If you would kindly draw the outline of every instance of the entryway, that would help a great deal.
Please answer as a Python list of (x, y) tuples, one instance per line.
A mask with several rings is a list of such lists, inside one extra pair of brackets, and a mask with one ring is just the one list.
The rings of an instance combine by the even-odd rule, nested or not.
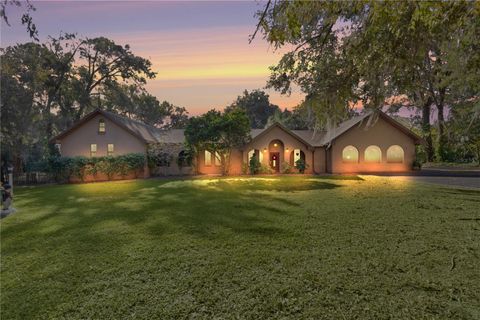
[(279, 173), (280, 171), (280, 153), (278, 152), (270, 152), (270, 167), (275, 171), (273, 172)]

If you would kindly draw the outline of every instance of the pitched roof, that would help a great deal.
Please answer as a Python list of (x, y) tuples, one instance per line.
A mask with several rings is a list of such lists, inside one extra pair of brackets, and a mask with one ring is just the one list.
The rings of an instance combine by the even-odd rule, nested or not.
[(96, 116), (100, 114), (101, 115), (113, 122), (144, 142), (149, 143), (163, 142), (166, 143), (183, 143), (184, 139), (183, 130), (177, 129), (166, 130), (154, 127), (138, 121), (110, 112), (103, 110), (97, 109), (88, 114), (83, 118), (72, 126), (55, 137), (50, 140), (53, 141), (60, 140), (71, 132)]
[(371, 116), (377, 115), (384, 120), (413, 139), (415, 143), (419, 144), (423, 143), (423, 139), (416, 134), (408, 128), (396, 120), (386, 114), (382, 111), (375, 111), (369, 110), (360, 115), (343, 122), (336, 128), (328, 131), (323, 140), (323, 145), (327, 145), (334, 141), (337, 138), (356, 126), (360, 126), (366, 121), (372, 120)]
[[(138, 121), (124, 117), (114, 113), (98, 109), (84, 117), (78, 122), (68, 129), (56, 136), (51, 141), (59, 140), (97, 115), (100, 114), (115, 123), (146, 143), (170, 143), (181, 144), (185, 142), (184, 129), (171, 129), (167, 130), (154, 127)], [(337, 138), (356, 126), (361, 124), (369, 119), (374, 113), (373, 111), (368, 111), (360, 115), (343, 122), (335, 128), (326, 132), (322, 131), (319, 132), (311, 130), (291, 130), (279, 123), (275, 123), (268, 127), (263, 129), (251, 129), (251, 138), (254, 140), (265, 134), (277, 126), (308, 146), (315, 147), (319, 147), (329, 145)], [(417, 143), (422, 143), (423, 140), (409, 129), (399, 122), (380, 111), (378, 115), (395, 127), (409, 136)]]

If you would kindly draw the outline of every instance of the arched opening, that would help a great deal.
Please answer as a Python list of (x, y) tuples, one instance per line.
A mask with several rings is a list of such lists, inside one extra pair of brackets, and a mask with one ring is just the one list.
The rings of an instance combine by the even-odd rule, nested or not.
[(387, 162), (390, 163), (403, 163), (404, 161), (404, 152), (403, 148), (398, 145), (391, 145), (387, 150)]
[(305, 161), (305, 153), (300, 149), (294, 149), (290, 154), (289, 164), (293, 166), (295, 166), (298, 160), (302, 160)]
[(284, 146), (283, 142), (277, 139), (270, 142), (268, 152), (269, 150), (269, 164), (272, 169), (276, 172), (278, 173), (280, 170), (280, 164), (283, 160)]
[(262, 163), (263, 159), (263, 153), (259, 151), (261, 150), (256, 149), (252, 149), (248, 152), (247, 157), (247, 164), (250, 163), (251, 158), (252, 160), (253, 155), (255, 155), (259, 163)]
[(177, 163), (180, 168), (185, 167), (190, 167), (192, 163), (192, 159), (191, 155), (187, 151), (183, 150), (179, 152), (177, 160)]
[(381, 150), (378, 146), (374, 145), (370, 145), (372, 146), (368, 146), (365, 150), (364, 157), (365, 162), (376, 163), (380, 163), (381, 161)]
[(344, 163), (358, 163), (359, 154), (357, 148), (351, 145), (349, 145), (344, 148), (342, 152), (342, 159)]

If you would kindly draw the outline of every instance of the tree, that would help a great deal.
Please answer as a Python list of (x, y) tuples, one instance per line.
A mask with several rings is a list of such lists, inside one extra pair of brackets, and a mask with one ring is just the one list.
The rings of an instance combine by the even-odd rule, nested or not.
[[(323, 127), (350, 113), (349, 106), (359, 103), (366, 108), (383, 108), (391, 97), (405, 95), (412, 106), (422, 111), (424, 137), (427, 141), (429, 158), (433, 159), (433, 145), (430, 122), (432, 105), (437, 107), (438, 113), (438, 157), (442, 159), (446, 136), (444, 129), (444, 108), (448, 102), (453, 107), (455, 85), (452, 77), (458, 64), (458, 57), (467, 57), (469, 62), (476, 61), (474, 50), (478, 45), (478, 25), (479, 15), (478, 4), (466, 1), (450, 2), (421, 2), (413, 1), (381, 2), (375, 1), (342, 2), (268, 1), (263, 11), (258, 13), (259, 21), (256, 32), (261, 28), (266, 39), (277, 48), (289, 44), (295, 48), (285, 55), (277, 66), (273, 67), (269, 86), (287, 94), (292, 83), (296, 83), (307, 94)], [(478, 68), (462, 69), (465, 74), (478, 74)]]
[(42, 62), (49, 51), (37, 43), (28, 43), (2, 49), (1, 64), (1, 126), (2, 158), (13, 162), (15, 170), (21, 170), (28, 155), (32, 153), (35, 145), (41, 148), (47, 143), (43, 138), (44, 127), (42, 103), (45, 95), (45, 81), (48, 77), (49, 71), (42, 68)]
[(138, 120), (155, 127), (174, 128), (184, 128), (188, 119), (188, 113), (185, 108), (176, 106), (166, 101), (160, 103), (156, 97), (150, 94), (142, 87), (137, 84), (133, 84), (129, 85), (115, 82), (108, 82), (100, 89), (99, 108), (104, 108), (109, 111), (112, 111), (132, 119)]
[(184, 125), (188, 116), (186, 110), (165, 101), (161, 103), (144, 89), (143, 84), (156, 74), (150, 69), (150, 61), (134, 55), (127, 46), (120, 46), (105, 38), (79, 39), (73, 34), (62, 34), (57, 38), (50, 37), (48, 41), (42, 44), (33, 42), (11, 46), (1, 50), (1, 98), (2, 115), (1, 119), (2, 159), (13, 161), (16, 169), (21, 170), (27, 160), (39, 160), (55, 153), (53, 146), (48, 143), (57, 132), (64, 130), (88, 111), (96, 107), (103, 107), (155, 126), (169, 126), (180, 127)]
[(14, 6), (18, 7), (25, 6), (25, 11), (22, 15), (21, 20), (22, 25), (25, 25), (30, 36), (34, 40), (38, 41), (38, 31), (36, 26), (30, 13), (36, 10), (32, 4), (30, 0), (1, 0), (0, 5), (0, 17), (9, 27), (10, 25), (7, 13), (7, 6)]
[(225, 108), (224, 110), (228, 112), (237, 108), (245, 111), (250, 121), (252, 128), (264, 128), (267, 122), (268, 118), (274, 114), (276, 110), (279, 110), (279, 107), (270, 103), (268, 95), (263, 91), (257, 89), (250, 92), (246, 90), (244, 91), (242, 96), (238, 96), (235, 102)]
[(151, 79), (155, 77), (155, 73), (151, 69), (151, 62), (132, 53), (129, 45), (122, 46), (117, 44), (111, 40), (104, 37), (89, 39), (85, 39), (82, 47), (80, 48), (79, 53), (81, 63), (76, 70), (76, 76), (77, 80), (76, 84), (79, 97), (78, 104), (79, 106), (76, 112), (76, 119), (80, 119), (84, 114), (94, 108), (92, 100), (92, 93), (102, 85), (106, 83), (121, 81), (129, 81), (137, 85), (142, 85), (146, 83), (146, 79)]
[(231, 153), (233, 149), (238, 148), (247, 143), (250, 137), (250, 127), (249, 118), (243, 110), (238, 109), (234, 109), (227, 112), (222, 113), (216, 110), (211, 110), (200, 116), (190, 118), (185, 130), (185, 137), (188, 147), (196, 156), (200, 151), (207, 150), (214, 154), (219, 153), (222, 167), (222, 173), (225, 175), (229, 174)]

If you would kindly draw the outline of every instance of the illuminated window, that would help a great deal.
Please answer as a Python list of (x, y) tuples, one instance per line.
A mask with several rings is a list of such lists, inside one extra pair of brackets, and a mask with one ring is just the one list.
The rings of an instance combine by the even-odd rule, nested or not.
[(112, 156), (114, 153), (114, 144), (108, 144), (107, 147), (107, 154), (108, 156)]
[(97, 150), (97, 144), (91, 144), (90, 147), (90, 154), (92, 157), (96, 156)]
[(381, 162), (381, 150), (378, 146), (372, 145), (370, 146), (368, 146), (365, 150), (364, 159), (365, 157), (365, 162), (374, 162), (378, 163)]
[(305, 160), (305, 155), (303, 151), (299, 149), (294, 149), (290, 154), (290, 163), (291, 165), (295, 166), (298, 160), (303, 159), (301, 160)]
[(404, 152), (403, 148), (397, 145), (391, 145), (387, 150), (387, 162), (390, 163), (403, 163), (404, 159)]
[(358, 163), (358, 159), (359, 155), (358, 151), (356, 147), (350, 145), (350, 146), (345, 147), (342, 152), (342, 158), (343, 162), (356, 163)]
[(221, 157), (219, 153), (217, 152), (215, 152), (215, 166), (221, 166)]
[(205, 161), (204, 159), (205, 166), (211, 166), (212, 164), (212, 155), (210, 151), (206, 150), (205, 151), (204, 155)]
[(106, 131), (105, 125), (105, 121), (102, 119), (100, 119), (99, 122), (98, 133), (100, 134), (104, 134)]

